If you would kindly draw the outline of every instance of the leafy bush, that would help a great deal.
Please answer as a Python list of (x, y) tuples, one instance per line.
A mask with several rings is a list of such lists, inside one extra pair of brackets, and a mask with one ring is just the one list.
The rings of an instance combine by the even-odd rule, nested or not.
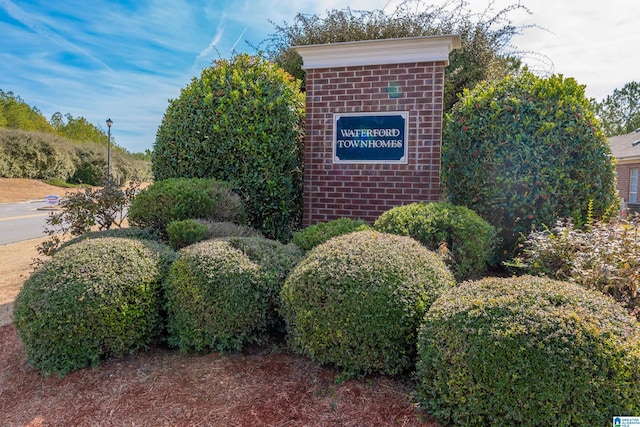
[(261, 231), (265, 236), (287, 242), (293, 230), (297, 228), (301, 217), (302, 184), (301, 157), (302, 128), (304, 117), (304, 99), (295, 80), (279, 68), (263, 58), (240, 54), (229, 60), (217, 60), (212, 67), (203, 70), (199, 79), (194, 78), (188, 86), (182, 90), (179, 98), (171, 100), (158, 131), (152, 155), (152, 165), (155, 178), (159, 180), (178, 177), (211, 178), (231, 182), (238, 188), (246, 205), (250, 225)]
[(117, 357), (148, 346), (161, 330), (160, 310), (161, 306), (160, 285), (172, 259), (172, 250), (154, 242), (116, 238), (101, 238), (83, 241), (59, 251), (48, 261), (42, 265), (28, 278), (15, 301), (15, 324), (25, 349), (29, 363), (46, 374), (64, 374), (70, 371), (97, 364), (106, 357)]
[(210, 239), (228, 237), (263, 237), (261, 233), (255, 229), (249, 226), (228, 222), (208, 221), (199, 219), (198, 222), (207, 226), (207, 231), (205, 239)]
[(90, 239), (95, 239), (107, 237), (120, 238), (124, 238), (140, 240), (146, 240), (158, 243), (162, 243), (162, 239), (149, 228), (131, 227), (126, 227), (124, 228), (119, 228), (95, 231), (90, 231), (88, 232), (66, 241), (59, 246), (58, 251), (77, 243)]
[(301, 248), (306, 251), (310, 250), (314, 247), (334, 237), (350, 233), (356, 231), (366, 230), (372, 228), (363, 220), (356, 220), (349, 218), (341, 218), (322, 223), (314, 224), (302, 230), (295, 232), (293, 236), (293, 242)]
[(170, 246), (174, 249), (179, 249), (204, 240), (209, 228), (205, 224), (200, 223), (193, 219), (186, 219), (188, 220), (174, 221), (170, 222), (167, 226), (167, 233)]
[(268, 300), (268, 293), (260, 277), (260, 268), (241, 251), (233, 247), (229, 242), (215, 240), (201, 242), (182, 249), (177, 260), (173, 264), (164, 286), (166, 298), (168, 343), (184, 351), (192, 349), (197, 350), (211, 349), (224, 351), (237, 350), (248, 344), (261, 342), (265, 339)]
[(638, 293), (640, 286), (640, 217), (635, 215), (627, 219), (622, 218), (608, 222), (595, 222), (583, 229), (579, 229), (570, 221), (559, 221), (555, 227), (542, 230), (535, 230), (530, 233), (523, 245), (523, 255), (515, 259), (511, 264), (530, 274), (545, 275), (555, 279), (572, 281), (587, 288), (598, 290), (613, 297), (630, 311), (635, 310), (640, 319), (640, 297)]
[(439, 253), (443, 258), (459, 281), (472, 277), (478, 277), (486, 270), (487, 264), (492, 257), (495, 234), (495, 229), (477, 214), (464, 206), (458, 206), (445, 202), (433, 202), (429, 203), (415, 203), (390, 209), (382, 214), (376, 221), (374, 227), (378, 231), (409, 236), (419, 241), (428, 248)]
[(126, 209), (139, 190), (140, 182), (132, 181), (127, 188), (123, 190), (113, 185), (95, 189), (87, 188), (81, 191), (66, 194), (60, 204), (61, 209), (58, 213), (52, 214), (46, 219), (45, 232), (50, 238), (38, 245), (38, 251), (41, 255), (50, 256), (58, 250), (66, 236), (77, 237), (89, 232), (93, 228), (97, 226), (99, 230), (108, 230), (113, 226), (122, 227), (127, 215)]
[(440, 258), (411, 238), (367, 230), (336, 237), (316, 247), (296, 266), (287, 279), (281, 293), (281, 312), (286, 322), (291, 343), (296, 351), (318, 362), (335, 364), (343, 369), (346, 375), (365, 374), (375, 372), (396, 374), (412, 367), (414, 361), (416, 330), (426, 310), (443, 290), (454, 285), (454, 278)]
[(474, 282), (467, 282), (445, 292), (431, 305), (418, 337), (417, 390), (422, 406), (443, 423), (458, 426), (602, 426), (610, 424), (613, 415), (632, 415), (640, 412), (640, 330), (637, 322), (609, 298), (570, 283), (528, 276), (517, 278), (489, 278)]
[(142, 227), (149, 227), (155, 230), (163, 236), (167, 238), (167, 224), (173, 221), (191, 219), (206, 219), (216, 221), (225, 221), (240, 222), (244, 221), (244, 206), (238, 195), (233, 192), (230, 184), (212, 179), (204, 179), (172, 178), (156, 182), (140, 192), (131, 203), (129, 210), (129, 218), (130, 224)]
[(534, 224), (551, 226), (560, 218), (585, 218), (591, 202), (593, 219), (601, 219), (617, 209), (619, 202), (615, 187), (615, 169), (609, 144), (593, 112), (593, 108), (584, 94), (584, 87), (571, 78), (556, 76), (541, 78), (524, 71), (519, 77), (509, 77), (496, 83), (482, 83), (471, 91), (467, 90), (448, 116), (443, 131), (442, 164), (442, 181), (451, 203), (469, 207), (496, 228), (502, 239), (501, 259), (509, 259), (517, 249), (517, 241), (522, 233), (526, 235)]
[(253, 262), (259, 266), (260, 279), (266, 292), (268, 305), (266, 321), (267, 325), (267, 332), (270, 337), (280, 338), (286, 334), (284, 322), (279, 313), (280, 299), (280, 292), (289, 274), (304, 256), (304, 252), (294, 244), (285, 245), (279, 242), (261, 237), (230, 237), (225, 240), (233, 247), (241, 251)]

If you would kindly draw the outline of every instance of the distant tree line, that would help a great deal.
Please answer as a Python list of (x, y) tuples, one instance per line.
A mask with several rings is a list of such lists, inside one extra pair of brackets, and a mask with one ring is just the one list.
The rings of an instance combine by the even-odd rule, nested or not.
[[(107, 134), (96, 126), (90, 123), (83, 117), (76, 118), (69, 114), (54, 113), (49, 122), (39, 109), (26, 103), (20, 96), (0, 89), (0, 177), (10, 178), (59, 179), (64, 181), (94, 185), (100, 185), (106, 181), (107, 158), (106, 154)], [(121, 182), (134, 178), (145, 180), (151, 180), (150, 157), (149, 153), (132, 154), (115, 143), (112, 138), (112, 175), (116, 180)]]

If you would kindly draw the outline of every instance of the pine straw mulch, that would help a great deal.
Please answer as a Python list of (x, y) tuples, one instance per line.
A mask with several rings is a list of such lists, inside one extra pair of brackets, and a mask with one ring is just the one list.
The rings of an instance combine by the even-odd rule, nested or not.
[(379, 376), (336, 384), (337, 371), (319, 366), (311, 361), (279, 351), (261, 349), (242, 354), (222, 355), (218, 353), (191, 354), (160, 348), (156, 348), (105, 362), (96, 368), (89, 368), (71, 373), (61, 378), (56, 376), (46, 377), (27, 364), (24, 350), (13, 325), (0, 327), (0, 417), (3, 427), (20, 426), (38, 427), (45, 426), (243, 426), (409, 426), (436, 427), (441, 426), (419, 411), (411, 401), (411, 382)]

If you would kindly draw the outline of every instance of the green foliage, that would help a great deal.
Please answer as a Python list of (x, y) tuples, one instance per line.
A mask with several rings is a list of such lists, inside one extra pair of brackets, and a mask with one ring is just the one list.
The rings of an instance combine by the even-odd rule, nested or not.
[(212, 178), (234, 183), (246, 204), (249, 224), (266, 235), (286, 242), (301, 219), (302, 174), (301, 149), (304, 99), (295, 81), (278, 67), (261, 58), (240, 54), (229, 60), (219, 60), (211, 67), (203, 70), (199, 79), (194, 78), (188, 86), (182, 90), (179, 99), (171, 100), (158, 131), (152, 155), (154, 177), (158, 180), (180, 177), (195, 178)]
[(314, 224), (302, 230), (295, 232), (293, 236), (293, 243), (306, 251), (310, 250), (316, 246), (334, 237), (352, 232), (365, 230), (372, 228), (363, 220), (356, 220), (349, 218), (341, 218), (322, 223)]
[(586, 214), (591, 204), (593, 219), (601, 219), (617, 208), (619, 203), (615, 187), (615, 169), (609, 145), (599, 126), (589, 102), (584, 95), (584, 86), (578, 85), (574, 79), (555, 75), (548, 78), (540, 78), (527, 72), (516, 78), (507, 78), (494, 84), (482, 83), (472, 91), (465, 91), (464, 96), (447, 117), (443, 132), (442, 181), (451, 202), (469, 207), (496, 228), (502, 239), (501, 258), (509, 258), (516, 249), (517, 240), (522, 233), (528, 233), (532, 225), (554, 224), (557, 219)]
[(295, 351), (321, 363), (330, 363), (341, 367), (346, 375), (353, 375), (373, 373), (397, 374), (411, 368), (414, 362), (416, 331), (427, 309), (443, 290), (454, 285), (454, 278), (440, 258), (411, 238), (366, 230), (336, 237), (312, 249), (290, 274), (281, 292), (281, 312), (287, 324), (290, 341)]
[(429, 203), (415, 203), (390, 209), (382, 214), (375, 222), (375, 229), (384, 232), (409, 236), (419, 241), (428, 248), (440, 254), (459, 281), (469, 278), (478, 277), (484, 272), (492, 256), (495, 236), (495, 229), (473, 211), (463, 206), (458, 206), (445, 202), (433, 202)]
[(66, 181), (75, 172), (75, 154), (73, 149), (67, 141), (52, 134), (37, 132), (28, 132), (12, 129), (0, 129), (0, 177), (11, 178), (44, 179), (57, 178)]
[(107, 230), (114, 226), (121, 228), (127, 216), (126, 209), (139, 191), (140, 183), (132, 180), (127, 188), (123, 190), (112, 185), (101, 188), (87, 188), (82, 191), (67, 193), (60, 203), (61, 209), (58, 213), (52, 213), (45, 221), (45, 233), (50, 237), (38, 247), (38, 252), (42, 255), (49, 256), (56, 252), (66, 236), (79, 236), (88, 232), (96, 226), (99, 230)]
[(207, 226), (207, 231), (205, 239), (211, 239), (229, 237), (263, 237), (261, 233), (253, 228), (245, 225), (222, 221), (210, 221), (199, 219), (198, 222)]
[(595, 222), (584, 229), (579, 229), (570, 221), (560, 221), (552, 228), (531, 231), (523, 245), (522, 255), (510, 263), (528, 274), (545, 275), (555, 279), (571, 281), (590, 289), (595, 289), (611, 296), (631, 312), (635, 310), (640, 319), (640, 217), (635, 215), (627, 219), (621, 218), (607, 222)]
[(46, 374), (63, 374), (87, 366), (95, 366), (105, 357), (117, 357), (148, 346), (161, 330), (160, 311), (161, 307), (160, 284), (171, 260), (170, 250), (155, 243), (129, 239), (101, 238), (84, 241), (68, 247), (59, 252), (34, 272), (25, 283), (15, 301), (15, 324), (25, 349), (29, 363)]
[(615, 89), (612, 94), (608, 96), (600, 102), (595, 102), (595, 110), (596, 114), (601, 121), (605, 132), (607, 136), (615, 136), (629, 133), (634, 131), (640, 127), (640, 82), (629, 82), (619, 89)]
[(243, 222), (245, 216), (243, 203), (237, 194), (233, 192), (230, 184), (212, 179), (182, 178), (173, 178), (155, 182), (140, 192), (131, 203), (129, 210), (129, 216), (130, 224), (153, 229), (161, 235), (167, 238), (167, 224), (173, 221), (192, 219), (205, 219), (215, 221)]
[[(50, 122), (56, 133), (73, 141), (79, 142), (81, 143), (90, 142), (102, 144), (106, 144), (107, 136), (104, 131), (103, 131), (96, 126), (90, 123), (83, 117), (74, 118), (71, 114), (65, 114), (64, 119), (60, 112), (57, 112), (52, 115)], [(111, 142), (113, 145), (113, 137)]]
[(186, 219), (188, 220), (172, 221), (167, 226), (167, 233), (170, 246), (174, 249), (180, 249), (203, 240), (206, 236), (208, 229), (207, 225), (201, 223), (194, 219)]
[(304, 252), (294, 244), (285, 245), (277, 241), (259, 237), (232, 237), (224, 239), (233, 247), (241, 251), (253, 262), (259, 266), (260, 279), (265, 290), (268, 304), (266, 316), (267, 334), (271, 337), (277, 338), (284, 337), (286, 333), (284, 322), (279, 313), (280, 299), (280, 292), (289, 274), (304, 256)]
[[(0, 177), (13, 178), (46, 179), (57, 179), (91, 185), (102, 185), (106, 180), (106, 146), (93, 143), (87, 143), (79, 144), (51, 133), (27, 131), (0, 128)], [(150, 161), (142, 160), (120, 149), (114, 149), (112, 153), (112, 175), (116, 176), (118, 182), (125, 182), (132, 179), (151, 180)]]
[(64, 248), (89, 239), (95, 239), (107, 237), (135, 239), (138, 240), (150, 241), (158, 243), (162, 243), (162, 239), (149, 228), (131, 227), (127, 227), (123, 228), (107, 229), (96, 231), (90, 231), (66, 241), (57, 248), (58, 251), (64, 249)]
[(178, 259), (174, 262), (164, 285), (166, 300), (168, 343), (184, 351), (212, 349), (221, 351), (240, 350), (247, 344), (260, 343), (265, 339), (268, 301), (268, 296), (264, 284), (260, 279), (260, 268), (243, 253), (224, 241), (214, 240), (197, 243), (181, 250)]
[(0, 127), (5, 127), (13, 129), (18, 129), (26, 131), (52, 132), (52, 128), (40, 111), (35, 107), (30, 106), (17, 95), (10, 91), (6, 92), (0, 90), (0, 118)]
[(521, 32), (521, 28), (513, 24), (509, 17), (510, 13), (527, 9), (518, 3), (495, 12), (490, 6), (481, 14), (472, 11), (468, 0), (450, 0), (431, 5), (422, 0), (403, 0), (391, 13), (382, 9), (368, 11), (347, 9), (326, 11), (326, 16), (297, 14), (292, 24), (275, 25), (275, 33), (265, 40), (267, 56), (289, 73), (302, 81), (303, 88), (305, 75), (301, 57), (291, 48), (295, 46), (366, 40), (455, 34), (460, 35), (462, 48), (450, 52), (450, 64), (445, 70), (444, 110), (448, 112), (464, 88), (471, 88), (481, 81), (497, 79), (516, 72), (521, 67), (517, 52), (507, 52), (511, 38)]
[(444, 293), (433, 303), (426, 316), (418, 337), (417, 390), (421, 406), (444, 424), (459, 426), (609, 426), (613, 415), (636, 415), (640, 410), (640, 330), (637, 322), (609, 298), (569, 283), (530, 276), (517, 278), (489, 278), (476, 282), (466, 282)]

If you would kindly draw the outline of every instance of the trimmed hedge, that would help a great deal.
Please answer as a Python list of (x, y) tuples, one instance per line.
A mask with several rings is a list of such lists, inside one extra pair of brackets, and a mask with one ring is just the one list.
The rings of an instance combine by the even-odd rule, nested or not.
[(171, 221), (193, 219), (204, 219), (214, 221), (244, 222), (245, 218), (244, 206), (239, 196), (233, 192), (230, 184), (212, 179), (186, 178), (172, 178), (156, 182), (140, 192), (131, 203), (129, 211), (129, 220), (132, 225), (151, 228), (166, 238), (166, 227)]
[(496, 237), (495, 229), (478, 215), (467, 207), (454, 205), (446, 202), (438, 202), (422, 203), (419, 202), (393, 208), (380, 215), (374, 225), (375, 229), (384, 232), (409, 236), (419, 241), (428, 248), (441, 254), (449, 267), (459, 281), (470, 278), (477, 278), (485, 271), (492, 257), (494, 241)]
[(426, 310), (443, 290), (454, 285), (454, 278), (440, 258), (411, 238), (368, 230), (356, 232), (334, 238), (314, 248), (300, 264), (289, 274), (281, 293), (281, 312), (286, 322), (291, 344), (295, 351), (321, 363), (330, 363), (341, 367), (347, 376), (376, 372), (396, 374), (411, 368), (414, 362), (416, 331)]
[(530, 276), (516, 278), (489, 278), (474, 282), (467, 282), (445, 292), (433, 303), (426, 316), (418, 338), (417, 388), (421, 406), (443, 423), (458, 426), (609, 426), (613, 416), (636, 415), (640, 412), (640, 329), (637, 322), (610, 298), (569, 283)]
[(314, 247), (334, 237), (350, 233), (356, 231), (366, 230), (371, 228), (365, 220), (356, 220), (349, 218), (341, 218), (322, 223), (314, 224), (293, 234), (293, 242), (301, 248), (306, 251), (310, 250)]
[(232, 238), (228, 240), (217, 240), (201, 242), (180, 250), (180, 257), (174, 262), (165, 285), (165, 293), (167, 301), (169, 344), (178, 347), (183, 351), (212, 349), (221, 351), (240, 350), (248, 344), (267, 342), (269, 332), (277, 325), (275, 312), (276, 299), (285, 276), (301, 255), (298, 249), (262, 238)]
[(29, 363), (47, 375), (54, 374), (64, 375), (68, 372), (88, 366), (96, 366), (103, 358), (121, 356), (141, 348), (146, 348), (161, 331), (160, 311), (161, 307), (160, 285), (171, 261), (173, 252), (167, 247), (154, 242), (129, 239), (107, 237), (82, 241), (59, 251), (28, 278), (15, 301), (14, 322), (25, 349)]

